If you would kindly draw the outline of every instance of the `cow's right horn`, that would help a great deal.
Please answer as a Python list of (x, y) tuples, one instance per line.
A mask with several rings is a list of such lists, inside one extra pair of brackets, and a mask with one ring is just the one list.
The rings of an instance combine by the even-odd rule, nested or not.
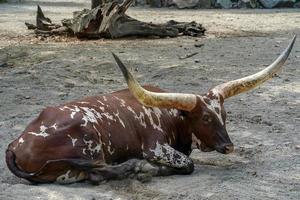
[(190, 111), (194, 109), (196, 105), (196, 95), (192, 94), (172, 93), (164, 93), (152, 92), (147, 90), (140, 86), (140, 85), (129, 71), (117, 56), (113, 53), (112, 53), (117, 63), (123, 74), (128, 85), (129, 90), (130, 90), (140, 103), (141, 103), (146, 106), (153, 107), (170, 108), (174, 108), (187, 111)]
[(264, 69), (252, 75), (239, 79), (227, 82), (219, 85), (213, 88), (214, 91), (222, 95), (224, 99), (225, 99), (250, 90), (258, 86), (266, 81), (271, 78), (280, 70), (287, 59), (291, 51), (293, 46), (296, 39), (296, 34), (288, 46), (276, 60), (270, 65)]

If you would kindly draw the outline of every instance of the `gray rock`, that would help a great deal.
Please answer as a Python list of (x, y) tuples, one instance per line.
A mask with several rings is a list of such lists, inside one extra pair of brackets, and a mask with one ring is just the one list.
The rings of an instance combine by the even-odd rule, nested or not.
[(147, 4), (147, 0), (135, 0), (134, 5), (139, 6), (145, 6)]
[(172, 3), (174, 5), (181, 9), (186, 8), (193, 8), (197, 6), (199, 2), (199, 0), (173, 0)]
[(212, 8), (215, 3), (215, 0), (199, 0), (197, 7), (202, 8)]
[[(21, 0), (2, 0), (2, 2), (15, 3), (21, 3), (23, 1)], [(0, 1), (1, 3), (1, 0)]]
[(232, 4), (231, 0), (217, 0), (216, 3), (217, 7), (225, 8), (226, 9), (234, 7), (233, 6), (233, 2)]
[(162, 3), (161, 0), (151, 0), (150, 2), (150, 6), (153, 7), (159, 8), (162, 7)]
[(260, 6), (259, 7), (259, 3), (258, 1), (260, 0), (239, 0), (237, 4), (237, 8), (259, 8)]
[(0, 68), (8, 67), (8, 64), (5, 62), (1, 62), (0, 60)]
[(300, 1), (294, 4), (294, 8), (300, 8)]
[(0, 68), (8, 67), (7, 60), (8, 62), (8, 57), (5, 53), (4, 55), (1, 55), (0, 58)]
[[(273, 8), (278, 6), (279, 5), (291, 5), (292, 8), (293, 6), (293, 5), (295, 2), (295, 0), (259, 0), (261, 4), (262, 4), (264, 8)], [(285, 6), (283, 7), (287, 7), (289, 6)]]

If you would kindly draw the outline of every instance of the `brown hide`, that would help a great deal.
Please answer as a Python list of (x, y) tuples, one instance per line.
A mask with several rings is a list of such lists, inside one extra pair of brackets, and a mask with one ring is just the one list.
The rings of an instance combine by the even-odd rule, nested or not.
[[(90, 97), (55, 107), (49, 107), (43, 110), (37, 118), (29, 124), (20, 137), (18, 138), (9, 145), (7, 155), (7, 163), (11, 171), (18, 176), (32, 181), (41, 182), (50, 182), (55, 181), (57, 177), (66, 173), (77, 180), (85, 179), (87, 175), (84, 166), (81, 170), (82, 162), (88, 162), (88, 166), (99, 164), (114, 164), (123, 162), (131, 158), (142, 158), (144, 150), (154, 143), (152, 141), (165, 141), (174, 148), (187, 154), (190, 153), (191, 137), (179, 138), (178, 129), (183, 134), (188, 135), (190, 131), (186, 126), (183, 118), (178, 110), (174, 109), (169, 110), (165, 109), (151, 108), (147, 108), (141, 105), (131, 93), (128, 89), (100, 96)], [(158, 92), (162, 92), (162, 90), (147, 85), (146, 89)]]

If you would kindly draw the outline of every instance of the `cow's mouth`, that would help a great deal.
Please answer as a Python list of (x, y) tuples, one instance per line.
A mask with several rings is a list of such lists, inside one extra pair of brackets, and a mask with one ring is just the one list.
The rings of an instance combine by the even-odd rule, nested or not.
[(234, 146), (231, 142), (230, 144), (226, 144), (224, 145), (218, 146), (215, 148), (217, 152), (224, 154), (228, 154), (233, 152), (234, 148)]
[(200, 147), (201, 151), (206, 152), (210, 152), (216, 150), (212, 148), (207, 146), (205, 143), (201, 142)]
[(234, 145), (232, 143), (224, 145), (218, 146), (217, 146), (214, 148), (208, 146), (204, 143), (202, 142), (199, 147), (197, 143), (197, 145), (200, 150), (204, 152), (210, 152), (215, 150), (220, 153), (224, 154), (228, 154), (233, 152), (234, 148)]

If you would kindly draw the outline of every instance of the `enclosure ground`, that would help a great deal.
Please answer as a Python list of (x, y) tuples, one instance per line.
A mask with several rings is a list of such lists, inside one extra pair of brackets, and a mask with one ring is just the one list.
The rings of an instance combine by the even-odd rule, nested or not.
[[(143, 183), (133, 180), (111, 181), (97, 186), (81, 183), (63, 186), (54, 184), (32, 185), (10, 173), (5, 164), (5, 154), (6, 146), (21, 133), (24, 128), (46, 106), (58, 105), (71, 100), (113, 91), (127, 87), (111, 56), (111, 52), (115, 52), (135, 73), (141, 82), (156, 85), (168, 91), (202, 93), (217, 84), (256, 72), (272, 62), (287, 45), (293, 34), (300, 34), (300, 13), (294, 9), (270, 10), (189, 10), (129, 8), (128, 14), (142, 21), (158, 23), (173, 19), (179, 21), (196, 21), (203, 24), (208, 30), (206, 37), (200, 38), (185, 37), (161, 39), (155, 38), (140, 39), (130, 38), (114, 40), (82, 40), (63, 38), (50, 38), (42, 41), (25, 29), (24, 21), (34, 22), (36, 9), (34, 0), (25, 4), (0, 4), (0, 57), (7, 57), (6, 66), (0, 68), (0, 199), (10, 200), (15, 199), (213, 199), (293, 199), (298, 200), (300, 196), (300, 102), (300, 39), (295, 44), (294, 49), (281, 74), (254, 91), (229, 99), (225, 104), (228, 113), (227, 122), (228, 132), (236, 147), (235, 152), (229, 155), (222, 155), (215, 152), (205, 153), (194, 151), (192, 156), (196, 165), (194, 174), (187, 176), (154, 177), (150, 183)], [(47, 3), (41, 4), (46, 14), (56, 22), (71, 15), (71, 11), (78, 10), (89, 6), (81, 1), (72, 2)], [(178, 59), (191, 53), (199, 53), (186, 59)]]

